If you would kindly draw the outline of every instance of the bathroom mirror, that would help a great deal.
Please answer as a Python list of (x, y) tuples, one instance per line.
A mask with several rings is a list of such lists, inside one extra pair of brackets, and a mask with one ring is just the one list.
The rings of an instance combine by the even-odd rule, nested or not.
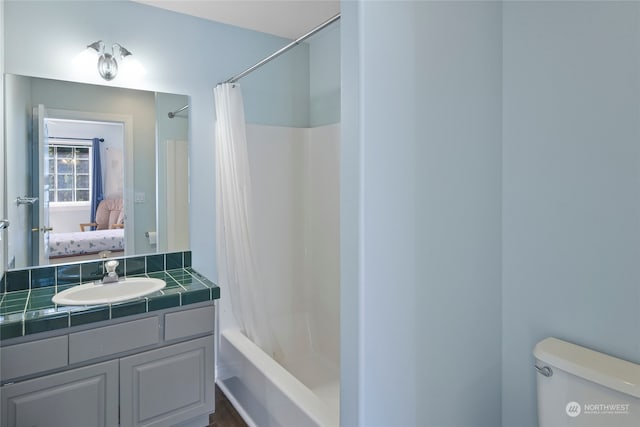
[(185, 250), (189, 249), (188, 128), (188, 96), (119, 88), (7, 74), (5, 78), (5, 131), (6, 181), (5, 204), (10, 225), (7, 235), (7, 268), (12, 269), (93, 259)]

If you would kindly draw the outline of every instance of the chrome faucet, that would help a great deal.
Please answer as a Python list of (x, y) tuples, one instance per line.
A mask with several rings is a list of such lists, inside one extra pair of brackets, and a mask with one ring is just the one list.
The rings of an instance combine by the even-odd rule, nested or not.
[(115, 270), (119, 264), (118, 260), (111, 260), (105, 262), (106, 273), (102, 280), (102, 283), (105, 284), (118, 282), (119, 278)]

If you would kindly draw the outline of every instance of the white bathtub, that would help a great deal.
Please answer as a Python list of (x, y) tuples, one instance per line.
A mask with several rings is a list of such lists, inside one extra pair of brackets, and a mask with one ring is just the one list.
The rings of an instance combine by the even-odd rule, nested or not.
[(259, 427), (339, 426), (339, 389), (337, 375), (328, 367), (328, 372), (321, 372), (325, 369), (321, 360), (314, 361), (314, 355), (305, 354), (295, 366), (296, 374), (308, 383), (307, 386), (270, 357), (238, 330), (230, 329), (221, 332), (218, 358), (218, 373), (217, 384), (221, 388), (248, 425)]

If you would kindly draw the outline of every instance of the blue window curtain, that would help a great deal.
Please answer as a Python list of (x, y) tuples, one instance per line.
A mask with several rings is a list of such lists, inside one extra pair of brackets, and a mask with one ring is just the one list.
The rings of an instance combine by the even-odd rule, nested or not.
[[(91, 213), (90, 222), (95, 223), (96, 221), (96, 212), (99, 204), (103, 199), (103, 195), (102, 172), (101, 167), (100, 144), (99, 138), (93, 138), (92, 143), (92, 169), (91, 202)], [(92, 227), (93, 231), (97, 227)]]

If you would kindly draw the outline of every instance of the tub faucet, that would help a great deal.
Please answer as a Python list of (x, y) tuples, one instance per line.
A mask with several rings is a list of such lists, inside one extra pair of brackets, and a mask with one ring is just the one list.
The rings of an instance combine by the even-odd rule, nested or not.
[(105, 284), (118, 282), (119, 278), (115, 270), (120, 263), (116, 260), (111, 260), (105, 262), (106, 273), (102, 280), (102, 283)]

